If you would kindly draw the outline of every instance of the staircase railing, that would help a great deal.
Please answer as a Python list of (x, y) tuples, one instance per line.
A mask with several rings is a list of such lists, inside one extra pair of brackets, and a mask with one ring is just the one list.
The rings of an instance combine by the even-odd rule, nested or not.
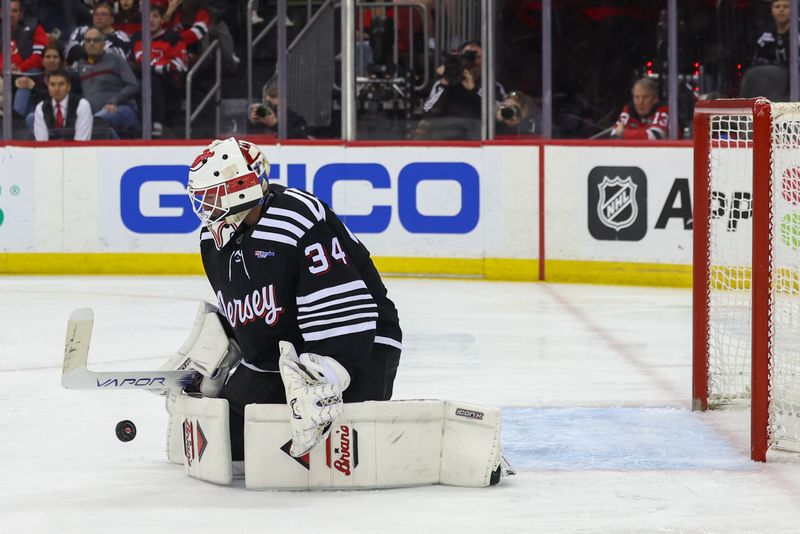
[[(215, 136), (219, 136), (221, 121), (221, 110), (222, 64), (221, 47), (219, 42), (215, 40), (211, 44), (200, 56), (187, 74), (186, 79), (186, 83), (185, 138), (190, 140), (192, 124), (197, 117), (203, 110), (213, 99), (215, 112)], [(197, 109), (192, 110), (192, 89), (194, 76), (202, 68), (206, 61), (214, 53), (215, 61), (215, 82), (201, 102), (197, 105)]]
[(272, 29), (276, 27), (277, 21), (277, 17), (274, 18), (253, 38), (253, 25), (251, 17), (256, 0), (248, 0), (245, 14), (246, 34), (246, 43), (250, 43), (247, 47), (246, 61), (247, 79), (247, 99), (248, 103), (253, 103), (253, 51), (256, 45), (261, 42)]

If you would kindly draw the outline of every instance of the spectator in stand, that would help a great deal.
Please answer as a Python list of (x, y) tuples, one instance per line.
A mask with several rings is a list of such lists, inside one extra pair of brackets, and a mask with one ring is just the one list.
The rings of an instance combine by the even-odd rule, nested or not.
[(65, 54), (68, 64), (72, 65), (80, 59), (86, 59), (84, 44), (85, 35), (88, 30), (93, 27), (97, 29), (103, 34), (105, 47), (108, 52), (116, 54), (123, 58), (127, 58), (131, 47), (130, 36), (124, 32), (114, 28), (114, 17), (113, 10), (110, 4), (102, 2), (95, 5), (92, 14), (93, 26), (81, 26), (75, 29), (71, 35), (65, 48)]
[[(168, 98), (178, 96), (187, 71), (188, 57), (185, 44), (177, 33), (166, 27), (165, 8), (160, 5), (152, 5), (150, 9), (149, 21), (152, 38), (151, 48), (152, 86), (152, 115), (153, 119), (152, 132), (153, 137), (161, 137), (166, 119), (166, 104)], [(143, 56), (143, 47), (142, 34), (138, 33), (134, 38), (134, 56), (135, 66), (140, 73)]]
[[(43, 51), (48, 42), (47, 35), (42, 27), (35, 18), (25, 17), (22, 0), (10, 0), (11, 51), (11, 72), (16, 73), (22, 73), (41, 68)], [(0, 72), (3, 67), (3, 60), (0, 55)], [(2, 32), (2, 26), (0, 26), (0, 43), (3, 39)], [(0, 8), (0, 20), (2, 20), (2, 8)]]
[[(361, 14), (361, 21), (356, 20), (356, 31), (358, 32), (362, 24), (377, 64), (389, 64), (393, 62), (393, 44), (396, 25), (398, 56), (400, 62), (407, 66), (411, 64), (409, 56), (413, 49), (415, 56), (414, 61), (417, 66), (421, 66), (421, 55), (424, 49), (423, 36), (423, 27), (424, 23), (419, 3), (425, 6), (428, 19), (429, 31), (433, 32), (433, 14), (434, 4), (433, 0), (393, 0), (394, 7), (366, 7), (359, 10)], [(359, 0), (359, 3), (368, 3), (364, 0)]]
[(533, 98), (520, 91), (514, 91), (497, 107), (496, 114), (497, 123), (495, 132), (498, 137), (541, 137), (541, 110)]
[[(142, 17), (139, 0), (116, 0), (114, 7), (115, 11), (114, 20), (114, 26), (119, 30), (124, 32), (129, 36), (134, 36), (142, 30)], [(151, 1), (151, 6), (156, 4)]]
[(198, 44), (208, 35), (211, 25), (211, 17), (202, 0), (168, 0), (165, 16), (170, 28), (178, 33), (191, 53), (196, 56), (200, 54)]
[[(220, 42), (223, 66), (229, 71), (235, 72), (241, 60), (235, 55), (233, 39), (229, 29), (223, 21), (212, 23), (212, 17), (203, 0), (169, 0), (165, 16), (169, 27), (180, 34), (182, 40), (186, 43), (191, 63), (201, 54), (200, 44), (207, 34)], [(158, 0), (157, 3), (163, 4), (164, 0)]]
[(69, 73), (62, 70), (49, 73), (48, 80), (48, 88), (49, 98), (38, 103), (35, 110), (34, 133), (36, 141), (64, 140), (86, 141), (91, 139), (93, 123), (93, 118), (90, 104), (86, 99), (70, 94), (71, 86)]
[[(277, 9), (277, 0), (260, 0), (255, 2), (252, 10), (249, 14), (250, 22), (255, 26), (263, 23), (267, 20), (263, 17), (267, 17), (267, 11), (271, 3), (273, 9)], [(294, 27), (295, 25), (294, 21), (288, 16), (288, 11), (291, 7), (291, 1), (287, 7), (287, 16), (285, 20), (285, 25), (288, 27)], [(218, 4), (227, 1), (225, 0), (209, 0), (211, 5)], [(245, 23), (244, 19), (233, 26), (243, 28)], [(242, 8), (246, 7), (247, 2), (243, 0), (240, 2)], [(247, 14), (242, 9), (240, 12), (247, 18)]]
[[(480, 139), (480, 133), (482, 97), (483, 93), (481, 84), (482, 50), (480, 43), (470, 40), (459, 47), (458, 52), (448, 55), (444, 64), (437, 68), (437, 74), (441, 77), (434, 83), (428, 98), (423, 106), (424, 115), (422, 123), (418, 126), (416, 136), (428, 139)], [(502, 102), (507, 96), (502, 84), (497, 81), (495, 98)]]
[(83, 0), (37, 0), (28, 3), (32, 13), (43, 27), (51, 42), (59, 42), (63, 46), (69, 36), (77, 26), (91, 23), (91, 5), (87, 5)]
[[(33, 134), (34, 116), (34, 111), (38, 103), (50, 97), (47, 79), (48, 74), (66, 69), (66, 65), (62, 51), (56, 44), (49, 44), (44, 50), (42, 64), (44, 72), (38, 75), (20, 76), (15, 81), (16, 90), (13, 101), (14, 111), (20, 116), (25, 118), (31, 134)], [(75, 72), (69, 72), (71, 92), (80, 94), (80, 83)]]
[[(250, 124), (254, 126), (249, 129), (250, 133), (272, 135), (277, 135), (278, 129), (278, 107), (280, 102), (278, 96), (277, 85), (273, 84), (268, 87), (264, 102), (251, 104), (249, 108), (248, 116)], [(287, 110), (287, 137), (291, 139), (304, 139), (308, 138), (307, 129), (307, 124), (305, 118), (293, 110), (289, 108)]]
[(127, 61), (121, 55), (105, 50), (105, 35), (98, 28), (91, 28), (85, 32), (83, 39), (86, 58), (77, 61), (73, 68), (78, 72), (84, 96), (90, 103), (94, 116), (104, 120), (111, 128), (111, 137), (117, 139), (121, 130), (125, 130), (131, 133), (137, 133), (140, 128), (136, 98), (139, 93), (140, 85)]
[(652, 78), (641, 78), (634, 83), (632, 90), (632, 101), (625, 105), (610, 133), (611, 138), (660, 140), (668, 137), (669, 110), (667, 105), (660, 102), (658, 94), (658, 86)]
[(757, 41), (755, 55), (753, 65), (776, 65), (787, 66), (789, 58), (790, 26), (791, 21), (789, 0), (772, 0), (771, 5), (771, 11), (774, 22), (772, 27), (763, 32)]

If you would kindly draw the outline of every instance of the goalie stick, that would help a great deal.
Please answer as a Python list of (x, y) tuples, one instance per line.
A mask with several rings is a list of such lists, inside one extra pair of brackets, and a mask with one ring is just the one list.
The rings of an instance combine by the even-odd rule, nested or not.
[(86, 368), (93, 325), (93, 311), (89, 308), (75, 309), (71, 314), (68, 321), (62, 375), (62, 386), (68, 389), (87, 389), (104, 390), (135, 389), (157, 391), (167, 391), (173, 388), (184, 388), (194, 382), (200, 374), (194, 371), (127, 371), (95, 372)]

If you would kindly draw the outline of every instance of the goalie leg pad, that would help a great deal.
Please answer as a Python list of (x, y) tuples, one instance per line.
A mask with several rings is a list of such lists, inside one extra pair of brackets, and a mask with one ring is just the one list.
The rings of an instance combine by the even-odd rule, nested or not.
[(169, 414), (167, 428), (167, 456), (170, 462), (182, 465), (184, 461), (183, 442), (183, 431), (181, 415), (176, 413), (176, 405), (178, 397), (182, 395), (181, 390), (173, 389), (168, 392), (166, 396), (166, 409)]
[(474, 405), (465, 403), (444, 401), (444, 427), (442, 439), (442, 456), (439, 482), (446, 485), (463, 486), (488, 486), (498, 481), (492, 479), (492, 474), (498, 470), (501, 460), (500, 434), (501, 430), (501, 416), (499, 408)]
[(229, 484), (233, 481), (229, 429), (229, 413), (227, 400), (192, 396), (181, 394), (177, 398), (173, 408), (172, 420), (178, 422), (182, 432), (183, 462), (186, 472), (192, 477), (218, 484)]
[(288, 422), (291, 415), (290, 408), (282, 405), (250, 404), (245, 409), (245, 479), (247, 489), (338, 489), (402, 487), (434, 484), (438, 483), (471, 487), (490, 486), (492, 474), (500, 464), (500, 411), (496, 408), (433, 400), (418, 401), (382, 401), (345, 404), (341, 415), (332, 426), (324, 446), (314, 448), (309, 453), (296, 458), (290, 454), (292, 431)]

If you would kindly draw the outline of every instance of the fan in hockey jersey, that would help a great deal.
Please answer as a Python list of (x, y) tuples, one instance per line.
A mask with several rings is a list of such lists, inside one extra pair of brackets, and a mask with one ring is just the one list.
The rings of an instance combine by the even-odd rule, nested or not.
[[(233, 460), (243, 460), (243, 420), (245, 404), (290, 402), (295, 420), (308, 417), (303, 406), (324, 406), (325, 414), (309, 414), (315, 424), (302, 447), (293, 426), (292, 455), (299, 456), (324, 438), (343, 402), (390, 399), (400, 356), (402, 335), (397, 312), (366, 248), (324, 201), (305, 191), (268, 183), (269, 165), (261, 151), (252, 143), (232, 138), (212, 142), (196, 158), (189, 169), (188, 190), (196, 213), (204, 224), (199, 237), (203, 266), (217, 299), (218, 310), (230, 336), (241, 350), (241, 361), (222, 388), (219, 396), (229, 401)], [(310, 404), (303, 405), (304, 397), (310, 396)]]
[(124, 32), (114, 28), (114, 15), (112, 6), (104, 1), (95, 5), (92, 12), (93, 26), (86, 25), (75, 28), (65, 46), (65, 56), (69, 65), (73, 65), (79, 60), (88, 58), (84, 47), (86, 34), (90, 29), (95, 28), (100, 31), (104, 38), (104, 48), (107, 52), (116, 54), (123, 58), (127, 58), (131, 48), (130, 36)]
[(611, 138), (650, 140), (666, 139), (668, 133), (669, 111), (667, 105), (660, 102), (658, 95), (658, 88), (656, 82), (650, 78), (641, 78), (634, 83), (632, 90), (632, 101), (625, 105), (618, 119), (610, 133)]
[[(184, 80), (189, 60), (185, 44), (177, 33), (165, 27), (165, 8), (160, 5), (150, 5), (149, 24), (151, 32), (151, 59), (150, 63), (153, 69), (151, 77), (152, 89), (152, 137), (159, 137), (163, 135), (164, 125), (166, 121), (168, 100), (179, 92)], [(143, 56), (143, 35), (140, 31), (133, 38), (133, 67), (140, 78)]]

